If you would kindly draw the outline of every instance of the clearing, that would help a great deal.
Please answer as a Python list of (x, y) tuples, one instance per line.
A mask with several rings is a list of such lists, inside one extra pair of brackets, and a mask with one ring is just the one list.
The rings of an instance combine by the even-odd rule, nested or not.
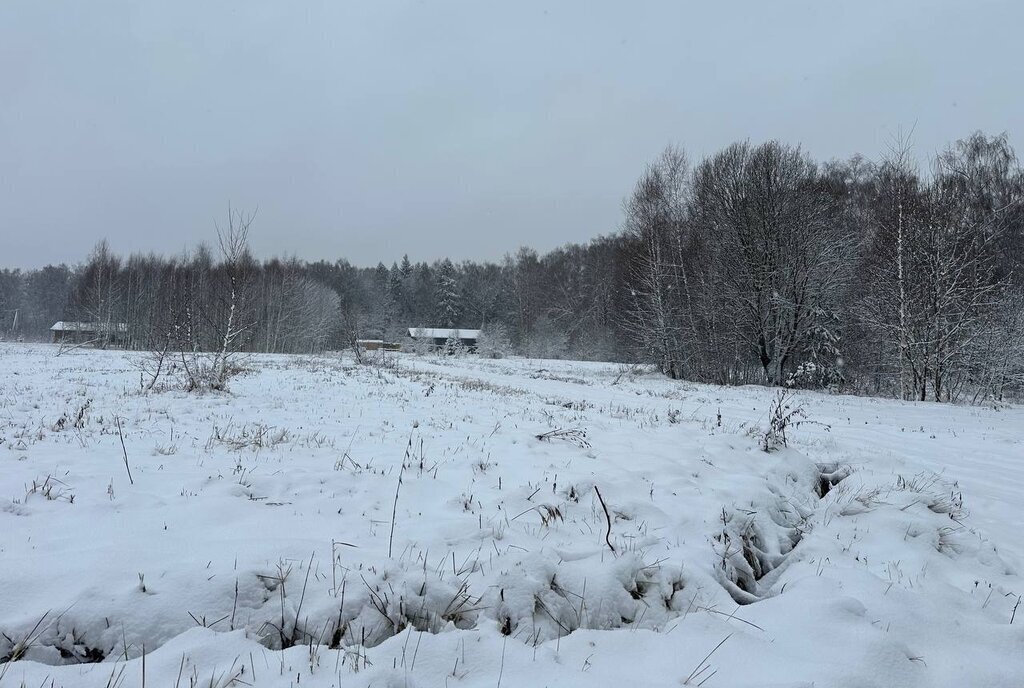
[(697, 386), (614, 364), (397, 355), (388, 366), (360, 366), (342, 356), (252, 356), (228, 394), (139, 393), (141, 353), (75, 350), (57, 357), (53, 346), (0, 344), (0, 661), (0, 686), (128, 687), (329, 686), (455, 687), (581, 686), (1024, 686), (1024, 528), (1024, 408), (936, 405), (800, 392), (789, 398), (788, 446), (766, 434), (777, 389)]

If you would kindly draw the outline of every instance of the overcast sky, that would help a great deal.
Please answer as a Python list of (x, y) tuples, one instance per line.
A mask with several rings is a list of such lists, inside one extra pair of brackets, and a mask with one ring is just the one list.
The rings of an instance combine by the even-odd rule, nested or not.
[(1008, 133), (1024, 149), (1024, 2), (909, 1), (717, 2), (423, 1), (239, 2), (134, 2), (3, 0), (0, 4), (0, 265), (25, 267), (82, 260), (98, 238), (107, 237), (116, 252), (175, 252), (211, 237), (228, 204), (260, 211), (251, 234), (258, 255), (284, 254), (370, 265), (402, 257), (496, 259), (524, 244), (543, 250), (617, 230), (621, 203), (644, 165), (672, 142), (699, 158), (736, 139), (778, 139), (801, 144), (816, 157), (878, 156), (896, 130), (914, 128), (915, 148), (923, 155), (976, 129)]

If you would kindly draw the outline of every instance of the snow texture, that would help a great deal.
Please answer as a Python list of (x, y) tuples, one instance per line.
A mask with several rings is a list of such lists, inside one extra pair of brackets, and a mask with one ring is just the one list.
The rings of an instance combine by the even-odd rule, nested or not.
[(1020, 504), (1024, 479), (1024, 409), (921, 404), (800, 392), (790, 402), (802, 424), (787, 428), (787, 444), (763, 441), (776, 390), (692, 385), (612, 364), (516, 359), (397, 355), (391, 367), (358, 366), (348, 357), (251, 356), (228, 394), (139, 393), (139, 354), (0, 344), (0, 659), (0, 687), (13, 686), (153, 686), (533, 686), (1018, 687), (1024, 684), (1024, 624)]

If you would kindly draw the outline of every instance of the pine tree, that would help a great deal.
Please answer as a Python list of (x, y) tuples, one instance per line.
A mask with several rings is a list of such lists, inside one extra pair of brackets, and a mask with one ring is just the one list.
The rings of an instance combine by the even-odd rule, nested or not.
[(461, 308), (456, 270), (450, 259), (445, 259), (438, 266), (435, 287), (438, 321), (446, 327), (455, 327), (459, 320)]
[(406, 317), (405, 301), (403, 290), (403, 277), (398, 266), (394, 264), (390, 270), (388, 278), (385, 303), (385, 318), (386, 338), (393, 341), (403, 329), (403, 322)]

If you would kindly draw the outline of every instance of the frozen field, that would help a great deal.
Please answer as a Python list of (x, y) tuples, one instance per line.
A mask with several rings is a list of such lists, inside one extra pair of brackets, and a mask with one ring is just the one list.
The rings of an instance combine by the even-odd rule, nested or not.
[(1024, 471), (1024, 408), (951, 407), (799, 392), (809, 422), (788, 430), (789, 446), (767, 454), (760, 449), (776, 390), (698, 386), (605, 364), (401, 356), (392, 368), (361, 367), (341, 357), (252, 357), (227, 394), (139, 393), (138, 355), (0, 344), (0, 660), (0, 687), (273, 686), (485, 687), (552, 686), (1021, 687), (1024, 681)]

